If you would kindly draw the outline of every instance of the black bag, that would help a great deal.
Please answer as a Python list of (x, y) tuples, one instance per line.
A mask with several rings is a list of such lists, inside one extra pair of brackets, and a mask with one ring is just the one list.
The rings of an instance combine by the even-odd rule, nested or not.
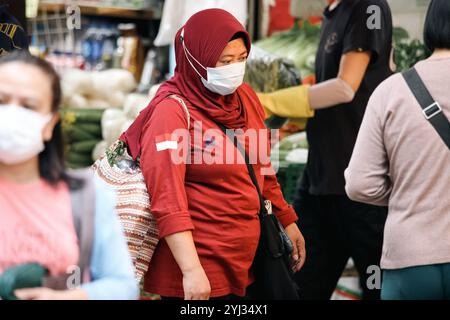
[(261, 230), (261, 234), (255, 258), (252, 266), (252, 270), (256, 281), (248, 288), (248, 298), (253, 299), (276, 300), (299, 300), (298, 288), (294, 279), (294, 274), (291, 268), (291, 260), (290, 256), (293, 250), (293, 246), (284, 229), (274, 214), (272, 214), (270, 201), (265, 201), (260, 190), (253, 167), (250, 163), (249, 158), (245, 150), (235, 137), (227, 134), (227, 128), (219, 124), (221, 129), (233, 142), (236, 147), (243, 155), (249, 172), (250, 177), (259, 195), (260, 203), (260, 211), (259, 215)]

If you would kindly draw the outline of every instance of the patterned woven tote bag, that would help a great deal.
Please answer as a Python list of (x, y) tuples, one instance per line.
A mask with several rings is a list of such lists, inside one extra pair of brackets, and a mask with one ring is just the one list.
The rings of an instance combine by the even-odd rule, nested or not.
[[(112, 145), (100, 159), (96, 161), (92, 168), (97, 176), (114, 189), (117, 195), (116, 210), (120, 221), (123, 227), (129, 250), (135, 270), (137, 280), (140, 281), (146, 273), (154, 251), (159, 240), (156, 220), (151, 213), (151, 198), (147, 190), (146, 184), (138, 161), (134, 161), (128, 153), (126, 143), (119, 140)], [(190, 116), (187, 107), (182, 99), (172, 94), (171, 98), (176, 99), (184, 109), (187, 116), (188, 127), (190, 123)]]

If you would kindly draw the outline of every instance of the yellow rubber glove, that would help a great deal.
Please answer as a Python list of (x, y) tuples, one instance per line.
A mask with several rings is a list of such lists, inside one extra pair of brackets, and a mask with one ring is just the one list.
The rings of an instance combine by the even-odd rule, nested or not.
[(310, 107), (308, 92), (310, 85), (301, 85), (276, 91), (271, 93), (258, 93), (258, 96), (266, 112), (266, 117), (270, 117), (272, 115), (288, 118), (310, 118), (314, 116), (314, 111)]

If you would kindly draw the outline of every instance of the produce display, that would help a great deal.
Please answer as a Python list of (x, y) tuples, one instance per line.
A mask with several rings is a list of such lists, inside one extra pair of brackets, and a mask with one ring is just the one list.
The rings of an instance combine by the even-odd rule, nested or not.
[(66, 159), (68, 167), (74, 169), (87, 167), (93, 164), (92, 151), (102, 138), (101, 120), (104, 110), (102, 109), (87, 109), (67, 108), (62, 110), (61, 114), (62, 122), (62, 128), (66, 144)]
[[(136, 105), (141, 105), (136, 100), (136, 95), (131, 94), (137, 87), (135, 79), (129, 71), (118, 69), (112, 69), (104, 71), (85, 71), (77, 69), (70, 69), (62, 74), (63, 105), (62, 114), (62, 127), (66, 145), (66, 158), (68, 167), (73, 169), (86, 167), (92, 165), (93, 161), (99, 157), (99, 153), (103, 152), (134, 119), (137, 115)], [(144, 95), (146, 103), (148, 98)], [(125, 113), (130, 115), (128, 118)]]
[(96, 145), (92, 152), (92, 157), (94, 161), (98, 159), (106, 152), (107, 148), (117, 140), (123, 132), (127, 130), (143, 109), (146, 108), (156, 93), (159, 85), (152, 87), (148, 95), (138, 94), (129, 94), (126, 98), (123, 109), (113, 108), (109, 108), (104, 111), (101, 120), (101, 131), (102, 129), (101, 140)]
[(394, 44), (397, 44), (405, 40), (407, 40), (410, 38), (409, 34), (407, 30), (401, 27), (394, 27), (393, 30), (393, 40)]
[(101, 109), (113, 107), (119, 108), (123, 107), (127, 95), (135, 90), (137, 85), (133, 75), (128, 71), (120, 69), (112, 69), (104, 71), (85, 71), (77, 69), (71, 69), (62, 74), (63, 104), (64, 107), (73, 108), (99, 108)]
[(417, 40), (410, 40), (408, 39), (396, 44), (395, 46), (394, 59), (396, 66), (396, 71), (401, 72), (409, 69), (414, 66), (418, 62), (427, 58), (432, 54), (429, 50), (421, 41)]
[(305, 77), (314, 74), (315, 58), (319, 43), (320, 37), (320, 26), (311, 24), (309, 21), (303, 21), (300, 26), (298, 22), (290, 31), (275, 34), (272, 36), (256, 42), (255, 45), (269, 52), (288, 59), (292, 61), (299, 70), (301, 75)]
[(402, 72), (409, 69), (415, 65), (418, 61), (423, 60), (429, 57), (431, 53), (424, 43), (419, 40), (412, 40), (406, 30), (400, 27), (396, 27), (393, 31), (394, 49), (394, 61), (396, 65), (396, 72)]
[(277, 144), (272, 148), (271, 160), (274, 165), (278, 167), (287, 167), (291, 163), (306, 163), (307, 157), (307, 152), (309, 147), (307, 139), (305, 132), (300, 132), (289, 136), (283, 139)]
[[(311, 24), (309, 21), (303, 21), (300, 26), (299, 22), (289, 31), (276, 34), (270, 37), (256, 42), (252, 49), (247, 65), (246, 81), (258, 92), (268, 93), (293, 86), (298, 85), (302, 82), (301, 76), (307, 78), (314, 74), (315, 56), (318, 48), (320, 32), (320, 26)], [(286, 125), (288, 119), (274, 115), (265, 121), (268, 128), (281, 128)]]
[(301, 132), (289, 136), (283, 139), (272, 148), (271, 157), (271, 161), (274, 169), (277, 173), (277, 179), (281, 186), (284, 197), (288, 203), (293, 203), (298, 180), (301, 179), (305, 167), (307, 162), (309, 145), (308, 144), (306, 134), (305, 132)]
[[(77, 168), (89, 166), (105, 152), (131, 124), (142, 109), (146, 107), (156, 92), (158, 86), (153, 87), (149, 95), (134, 94), (137, 84), (132, 74), (126, 70), (114, 69), (103, 71), (86, 71), (75, 69), (64, 72), (62, 76), (63, 100), (62, 125), (67, 145), (67, 163), (70, 168)], [(320, 26), (305, 21), (289, 31), (277, 34), (259, 41), (253, 46), (248, 60), (245, 80), (258, 92), (271, 92), (300, 84), (302, 75), (314, 74), (314, 61), (320, 35)], [(401, 28), (394, 28), (395, 57), (398, 72), (412, 67), (417, 61), (427, 57), (429, 53), (425, 46), (418, 40), (410, 40), (407, 32)], [(283, 140), (273, 151), (274, 162), (281, 167), (287, 168), (291, 164), (302, 164), (306, 162), (307, 150), (306, 136), (293, 135)], [(273, 116), (265, 122), (270, 128), (278, 128), (285, 124), (287, 119)]]
[[(301, 79), (300, 74), (293, 62), (287, 59), (266, 51), (256, 46), (253, 46), (248, 59), (247, 62), (246, 72), (244, 81), (248, 83), (257, 92), (269, 93), (281, 89), (297, 85), (301, 83)], [(287, 119), (273, 115), (265, 121), (268, 128), (280, 128), (286, 123)]]

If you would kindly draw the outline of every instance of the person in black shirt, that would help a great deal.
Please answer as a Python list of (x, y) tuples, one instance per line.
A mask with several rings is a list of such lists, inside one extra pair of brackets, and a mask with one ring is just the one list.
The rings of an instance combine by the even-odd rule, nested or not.
[(260, 95), (262, 104), (273, 109), (282, 102), (291, 101), (293, 105), (290, 109), (293, 118), (297, 115), (308, 114), (304, 109), (309, 108), (315, 112), (315, 116), (308, 120), (306, 130), (309, 143), (309, 153), (307, 165), (300, 183), (294, 205), (299, 217), (299, 226), (305, 238), (308, 256), (301, 271), (296, 274), (302, 299), (329, 299), (332, 294), (349, 258), (352, 257), (359, 273), (364, 299), (380, 299), (380, 290), (367, 285), (369, 275), (367, 269), (371, 265), (379, 265), (381, 256), (384, 225), (387, 214), (387, 208), (373, 206), (352, 201), (346, 196), (345, 189), (344, 169), (348, 166), (369, 97), (378, 85), (392, 74), (390, 63), (392, 48), (392, 19), (390, 10), (386, 0), (337, 0), (325, 9), (320, 42), (316, 58), (316, 85), (294, 87), (267, 95)]
[(13, 50), (28, 49), (28, 39), (27, 35), (25, 31), (22, 27), (19, 22), (8, 10), (8, 6), (0, 3), (0, 56), (4, 55), (13, 51)]

